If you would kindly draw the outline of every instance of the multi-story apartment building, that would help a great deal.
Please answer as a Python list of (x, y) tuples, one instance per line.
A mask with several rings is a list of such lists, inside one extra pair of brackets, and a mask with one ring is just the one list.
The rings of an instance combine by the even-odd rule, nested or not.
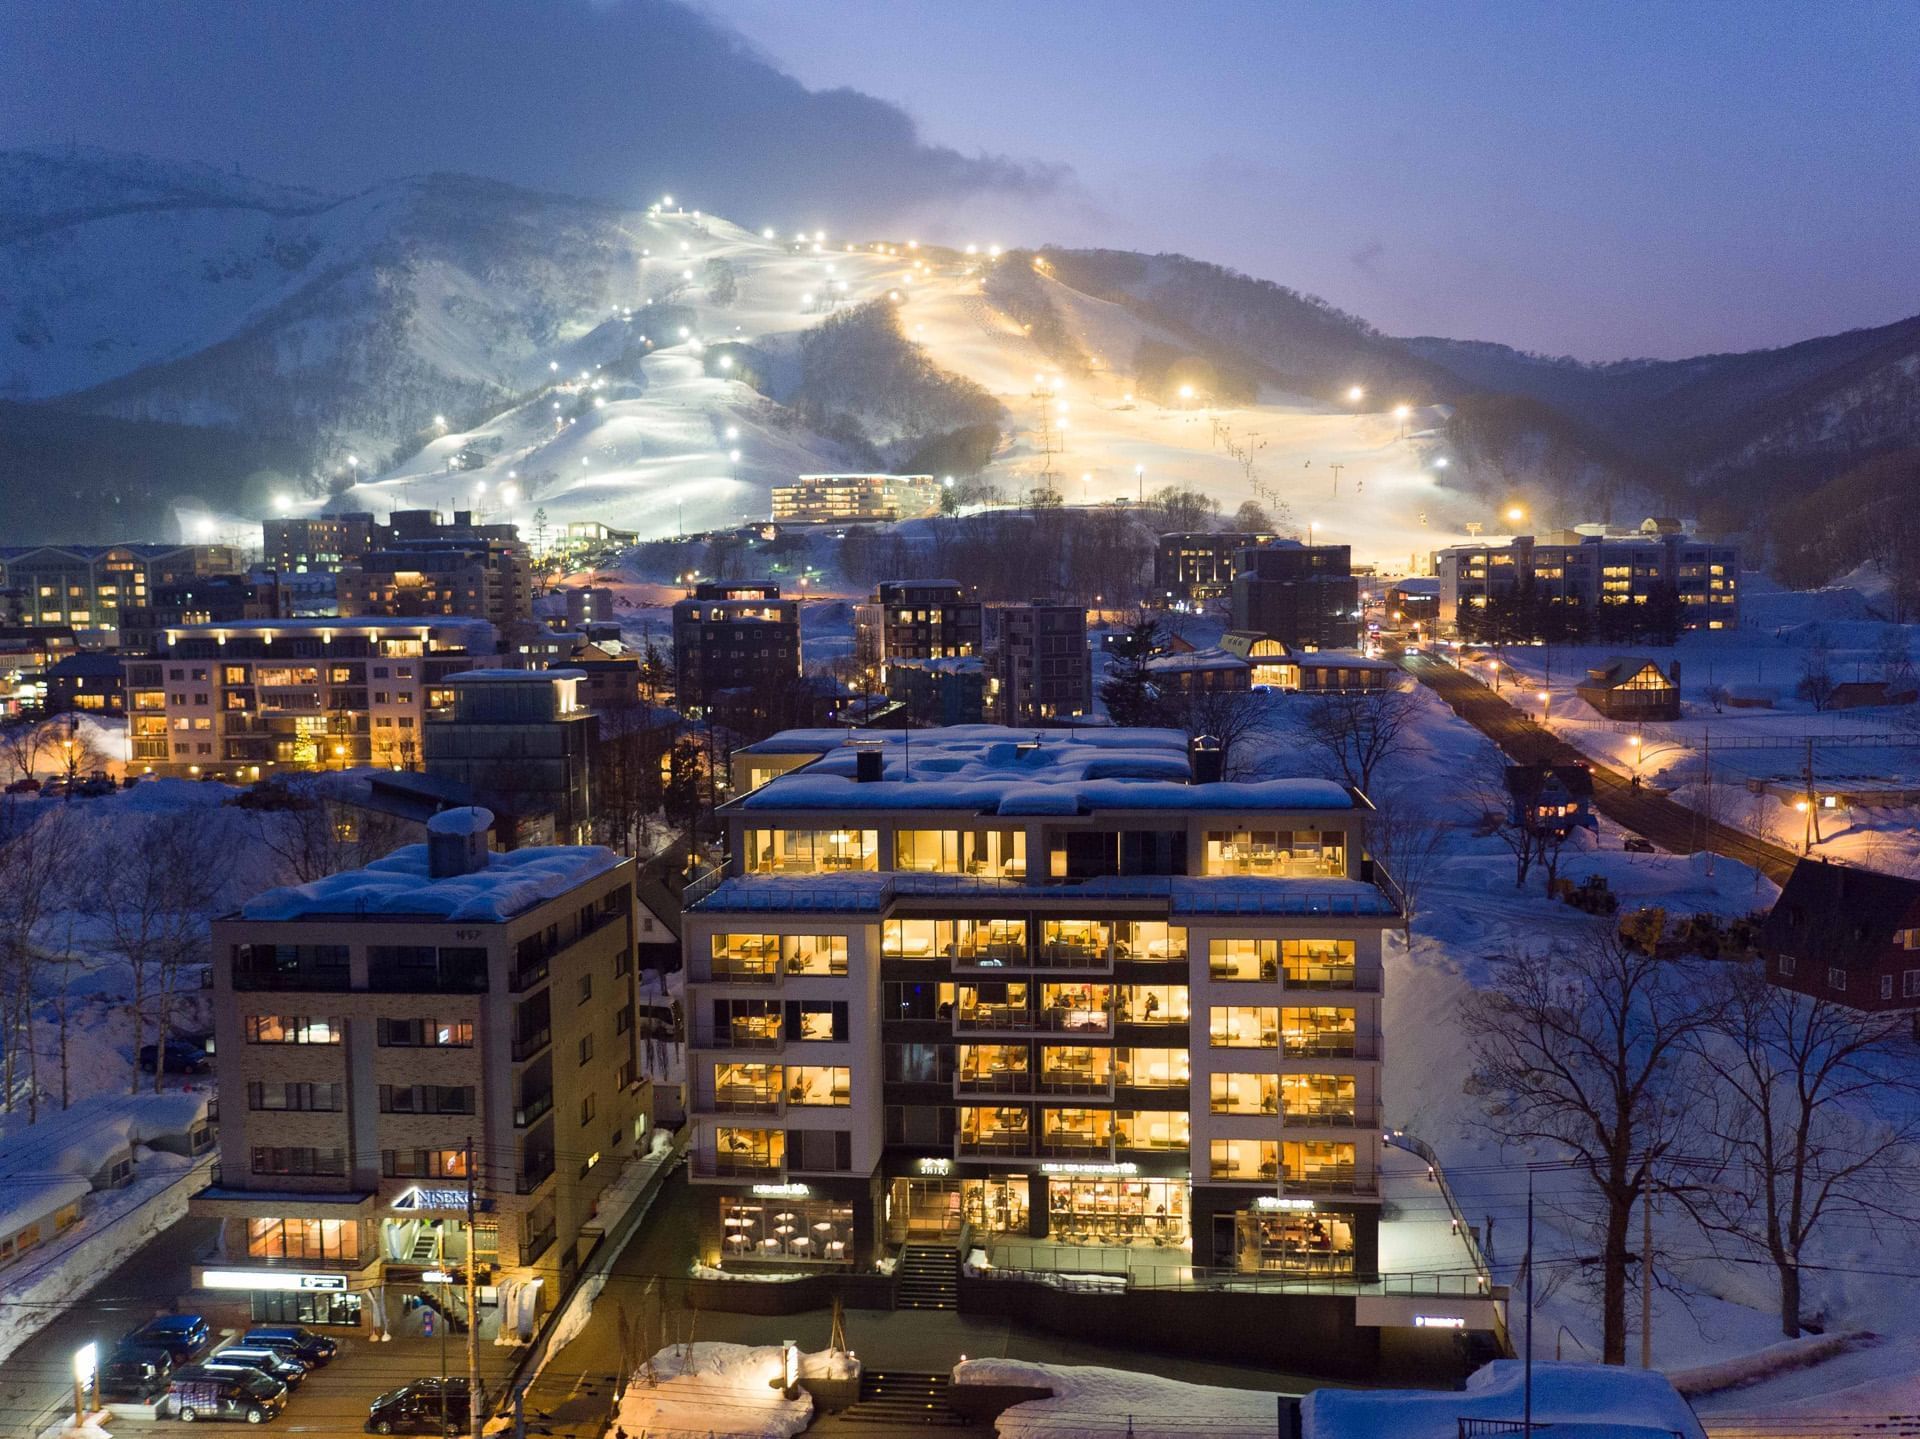
[(1085, 609), (1081, 605), (1034, 602), (994, 610), (995, 634), (989, 653), (990, 667), (997, 685), (995, 719), (1006, 725), (1032, 725), (1085, 716), (1092, 712), (1092, 657), (1088, 646)]
[(1448, 547), (1433, 557), (1439, 583), (1438, 622), (1443, 632), (1478, 638), (1536, 638), (1549, 627), (1556, 633), (1621, 637), (1664, 630), (1727, 629), (1738, 625), (1738, 548), (1675, 532), (1668, 522), (1647, 520), (1638, 531), (1578, 529), (1561, 531), (1539, 540), (1532, 536)]
[(1288, 538), (1241, 550), (1231, 584), (1232, 629), (1265, 635), (1297, 650), (1350, 648), (1358, 642), (1360, 627), (1359, 583), (1352, 573), (1350, 547), (1343, 545), (1305, 545)]
[(586, 675), (575, 669), (482, 669), (451, 673), (440, 686), (451, 701), (429, 713), (424, 729), (424, 767), (427, 773), (464, 785), (476, 802), (522, 821), (515, 832), (527, 836), (530, 823), (543, 843), (579, 844), (588, 838), (591, 825), (590, 780), (595, 717), (579, 696)]
[(1275, 541), (1276, 535), (1256, 532), (1203, 532), (1160, 534), (1155, 552), (1152, 594), (1155, 604), (1199, 604), (1229, 594), (1240, 551)]
[(263, 521), (263, 563), (285, 577), (315, 573), (330, 575), (374, 547), (377, 525), (372, 513), (354, 512), (339, 514), (273, 518)]
[(576, 1264), (582, 1224), (647, 1127), (651, 1100), (636, 1067), (634, 957), (638, 926), (654, 922), (634, 898), (634, 864), (600, 847), (486, 852), (487, 811), (456, 808), (429, 820), (427, 843), (401, 848), (368, 868), (262, 894), (212, 925), (212, 993), (219, 1061), (221, 1163), (213, 1184), (190, 1201), (193, 1214), (223, 1220), (219, 1259), (194, 1266), (197, 1286), (248, 1301), (252, 1320), (386, 1329), (429, 1271), (451, 1271), (457, 1282), (432, 1288), (457, 1304), (467, 1263), (502, 1298), (539, 1280), (535, 1309), (550, 1301)]
[(278, 617), (280, 592), (274, 580), (256, 580), (246, 576), (221, 574), (164, 586), (153, 592), (145, 604), (122, 607), (118, 632), (118, 649), (127, 654), (149, 653), (156, 649), (165, 631), (190, 624), (268, 619)]
[(18, 622), (30, 626), (66, 625), (83, 634), (117, 631), (124, 608), (148, 605), (161, 588), (216, 574), (233, 574), (245, 568), (239, 550), (223, 544), (120, 544), (0, 548), (0, 587), (18, 592)]
[(712, 707), (717, 696), (728, 690), (758, 690), (790, 683), (802, 671), (798, 601), (781, 598), (778, 586), (765, 581), (699, 582), (692, 595), (675, 603), (673, 610), (673, 645), (677, 689), (682, 706)]
[(212, 777), (246, 782), (280, 769), (342, 769), (371, 764), (411, 769), (419, 765), (421, 732), (427, 713), (450, 700), (442, 681), (495, 650), (494, 627), (482, 620), (323, 619), (306, 618), (186, 625), (164, 631), (154, 654), (124, 658), (133, 772), (175, 777)]
[(336, 576), (339, 613), (343, 616), (384, 615), (411, 617), (438, 615), (483, 618), (500, 627), (531, 616), (532, 587), (527, 555), (517, 540), (436, 538), (395, 542), (369, 552), (343, 567)]
[(1365, 853), (1366, 798), (1324, 779), (1221, 783), (1218, 753), (1159, 730), (1025, 731), (983, 726), (843, 738), (831, 730), (775, 737), (782, 771), (721, 809), (731, 844), (727, 869), (690, 889), (684, 915), (693, 1168), (702, 1259), (731, 1266), (866, 1264), (894, 1242), (971, 1227), (974, 1239), (1190, 1249), (1191, 1265), (1308, 1275), (1370, 1275), (1378, 1271), (1382, 933), (1402, 917)]
[(802, 524), (845, 522), (885, 522), (922, 517), (935, 513), (939, 509), (941, 487), (932, 475), (871, 474), (799, 475), (793, 484), (774, 486), (771, 493), (771, 517), (775, 523)]
[(885, 682), (887, 665), (897, 661), (965, 658), (984, 655), (987, 632), (984, 606), (979, 601), (967, 599), (964, 587), (956, 580), (891, 580), (878, 585), (870, 601), (855, 608), (855, 654)]

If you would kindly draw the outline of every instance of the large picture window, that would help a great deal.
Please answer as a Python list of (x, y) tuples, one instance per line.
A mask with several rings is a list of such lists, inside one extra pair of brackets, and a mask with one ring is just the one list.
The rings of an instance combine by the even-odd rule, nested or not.
[(326, 1263), (358, 1260), (360, 1256), (360, 1227), (358, 1221), (290, 1218), (249, 1218), (247, 1222), (247, 1253), (250, 1258), (287, 1259)]

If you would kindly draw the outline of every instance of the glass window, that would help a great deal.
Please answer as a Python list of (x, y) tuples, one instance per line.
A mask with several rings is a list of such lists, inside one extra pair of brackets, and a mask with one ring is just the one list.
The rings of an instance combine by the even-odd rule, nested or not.
[(1029, 1067), (1029, 1050), (1027, 1044), (970, 1044), (959, 1046), (958, 1071), (962, 1091), (995, 1091), (1018, 1092), (1026, 1090), (1030, 1082)]
[(878, 834), (877, 830), (803, 830), (771, 829), (745, 831), (744, 869), (749, 873), (803, 873), (879, 870)]
[(1357, 1116), (1357, 1086), (1355, 1076), (1330, 1074), (1289, 1074), (1278, 1077), (1283, 1111), (1290, 1121), (1336, 1123), (1352, 1123)]
[(712, 977), (717, 980), (771, 978), (777, 971), (780, 937), (773, 934), (717, 933), (712, 936), (710, 944)]
[(377, 1044), (387, 1047), (471, 1047), (474, 1041), (472, 1021), (466, 1020), (407, 1019), (381, 1018), (377, 1020)]
[(1217, 1180), (1275, 1181), (1278, 1177), (1278, 1146), (1275, 1140), (1215, 1139), (1210, 1142), (1210, 1176)]
[(248, 1256), (253, 1258), (321, 1261), (356, 1261), (359, 1257), (360, 1226), (358, 1220), (336, 1220), (284, 1218), (249, 1218), (246, 1222)]
[(1188, 989), (1185, 984), (1170, 985), (1131, 985), (1121, 987), (1121, 1021), (1132, 1024), (1186, 1024), (1190, 1016)]
[(820, 1198), (747, 1199), (728, 1196), (720, 1199), (723, 1258), (748, 1259), (761, 1262), (852, 1263), (855, 1233), (852, 1206)]
[(1279, 1009), (1273, 1006), (1215, 1006), (1209, 1010), (1209, 1040), (1212, 1047), (1274, 1048), (1278, 1045)]
[(1114, 986), (1106, 984), (1066, 983), (1049, 983), (1041, 986), (1042, 1024), (1047, 1029), (1070, 1032), (1107, 1033), (1111, 1031), (1114, 1009)]
[(1025, 920), (998, 918), (955, 920), (951, 954), (959, 961), (976, 966), (1025, 963), (1027, 954), (1027, 929)]
[(467, 1151), (463, 1148), (439, 1148), (435, 1149), (390, 1149), (382, 1151), (383, 1174), (388, 1177), (436, 1178), (467, 1178)]
[(1356, 1145), (1348, 1141), (1288, 1141), (1282, 1145), (1286, 1181), (1294, 1183), (1326, 1185), (1336, 1187), (1352, 1187), (1356, 1172)]
[(959, 873), (961, 868), (960, 832), (953, 830), (899, 830), (895, 836), (894, 868), (903, 871), (949, 873)]
[(1283, 1272), (1313, 1274), (1348, 1274), (1354, 1268), (1354, 1231), (1352, 1214), (1312, 1210), (1254, 1210), (1238, 1210), (1232, 1217), (1234, 1267), (1243, 1272)]
[(1040, 1075), (1042, 1088), (1054, 1093), (1104, 1093), (1110, 1086), (1113, 1070), (1113, 1051), (1105, 1046), (1047, 1045), (1041, 1048)]
[(1282, 965), (1289, 986), (1352, 985), (1355, 971), (1355, 944), (1351, 939), (1289, 939), (1282, 942)]
[(1208, 950), (1210, 978), (1220, 981), (1249, 981), (1272, 980), (1277, 977), (1277, 959), (1278, 945), (1275, 940), (1231, 937), (1209, 939)]
[(787, 973), (801, 975), (846, 975), (848, 960), (848, 939), (846, 935), (828, 934), (782, 935), (780, 945), (782, 962)]
[(752, 1129), (732, 1127), (720, 1127), (715, 1130), (715, 1155), (719, 1173), (780, 1171), (785, 1161), (785, 1132), (777, 1129)]
[(1345, 873), (1345, 834), (1341, 831), (1236, 829), (1207, 831), (1203, 872), (1208, 875), (1337, 876)]
[(1190, 1128), (1188, 1111), (1182, 1110), (1121, 1110), (1116, 1113), (1114, 1128), (1116, 1145), (1121, 1149), (1184, 1150), (1189, 1146)]
[(1350, 1008), (1316, 1006), (1282, 1009), (1280, 1024), (1286, 1052), (1290, 1055), (1352, 1056), (1357, 1053), (1356, 1034), (1356, 1011)]
[(258, 1044), (278, 1043), (328, 1045), (342, 1043), (344, 1022), (336, 1019), (275, 1015), (246, 1016), (246, 1042)]
[(790, 1066), (787, 1072), (787, 1100), (789, 1105), (845, 1107), (850, 1105), (850, 1069), (846, 1067), (824, 1066)]
[(1064, 967), (1087, 966), (1103, 966), (1108, 962), (1112, 940), (1112, 926), (1102, 921), (1086, 919), (1047, 919), (1042, 921), (1039, 954), (1040, 962)]
[(777, 1106), (784, 1081), (784, 1066), (759, 1062), (723, 1062), (712, 1065), (713, 1097), (716, 1107), (725, 1110), (770, 1110)]
[(1085, 1108), (1047, 1108), (1042, 1111), (1042, 1152), (1052, 1154), (1106, 1154), (1112, 1146), (1114, 1116), (1112, 1110)]
[(1162, 1049), (1148, 1048), (1125, 1048), (1116, 1050), (1114, 1064), (1117, 1083), (1124, 1086), (1159, 1089), (1186, 1088), (1190, 1078), (1190, 1052), (1183, 1047)]
[(1188, 1185), (1178, 1179), (1050, 1178), (1047, 1183), (1050, 1233), (1061, 1242), (1081, 1245), (1148, 1242), (1158, 1245), (1181, 1245), (1188, 1236)]
[(1183, 927), (1170, 925), (1161, 921), (1120, 922), (1116, 927), (1116, 958), (1135, 961), (1161, 961), (1184, 960), (1187, 955), (1187, 932)]
[(962, 1029), (1026, 1029), (1032, 1026), (1033, 1018), (1029, 1003), (1029, 985), (1023, 982), (986, 982), (958, 985), (956, 1025)]
[(1029, 1152), (1031, 1136), (1031, 1112), (1026, 1106), (959, 1106), (958, 1111), (958, 1143), (962, 1153), (1024, 1154)]
[(1280, 1102), (1280, 1085), (1278, 1075), (1254, 1073), (1215, 1073), (1210, 1078), (1210, 1112), (1217, 1114), (1278, 1114)]

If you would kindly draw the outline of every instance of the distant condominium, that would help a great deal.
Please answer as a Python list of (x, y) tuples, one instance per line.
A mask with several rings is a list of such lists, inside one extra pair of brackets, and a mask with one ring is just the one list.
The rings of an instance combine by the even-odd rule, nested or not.
[(982, 657), (989, 633), (985, 607), (954, 579), (882, 581), (869, 601), (855, 608), (855, 654), (884, 681), (888, 667), (899, 662)]
[(160, 590), (211, 575), (236, 573), (245, 567), (239, 549), (223, 544), (137, 544), (0, 547), (0, 590), (12, 591), (8, 606), (18, 617), (16, 623), (32, 626), (66, 625), (79, 632), (116, 631), (124, 609), (151, 605)]
[(1739, 549), (1683, 533), (1678, 520), (1649, 518), (1634, 532), (1587, 525), (1538, 538), (1529, 535), (1448, 547), (1433, 556), (1439, 587), (1437, 620), (1442, 632), (1480, 639), (1571, 637), (1620, 638), (1701, 629), (1715, 630), (1737, 628)]
[(681, 706), (711, 707), (731, 691), (763, 692), (794, 681), (801, 672), (799, 605), (793, 598), (782, 599), (777, 585), (765, 581), (699, 582), (693, 594), (675, 603), (672, 616), (676, 686)]
[(1403, 922), (1398, 903), (1367, 857), (1367, 799), (1325, 779), (1222, 782), (1219, 750), (1163, 730), (1035, 731), (978, 726), (845, 737), (840, 730), (790, 732), (748, 749), (759, 787), (721, 807), (730, 856), (725, 872), (690, 889), (684, 918), (692, 1172), (701, 1261), (746, 1273), (870, 1264), (901, 1241), (971, 1232), (973, 1245), (1049, 1240), (1073, 1253), (1110, 1247), (1103, 1271), (1124, 1271), (1128, 1249), (1165, 1247), (1182, 1266), (1273, 1275), (1371, 1277), (1380, 1271), (1383, 933)]
[(399, 510), (382, 522), (365, 512), (273, 518), (263, 522), (263, 561), (275, 571), (287, 614), (470, 614), (502, 623), (528, 614), (531, 594), (527, 555), (514, 524), (476, 522), (471, 511)]
[(932, 475), (850, 474), (801, 475), (791, 484), (772, 487), (772, 520), (777, 523), (804, 524), (843, 522), (883, 522), (923, 517), (939, 510), (941, 485)]
[(127, 709), (131, 734), (130, 773), (251, 781), (281, 769), (342, 769), (362, 766), (418, 768), (426, 715), (452, 701), (446, 678), (494, 651), (495, 631), (486, 621), (465, 619), (431, 621), (381, 617), (352, 620), (310, 618), (185, 625), (164, 631), (153, 655), (125, 657)]

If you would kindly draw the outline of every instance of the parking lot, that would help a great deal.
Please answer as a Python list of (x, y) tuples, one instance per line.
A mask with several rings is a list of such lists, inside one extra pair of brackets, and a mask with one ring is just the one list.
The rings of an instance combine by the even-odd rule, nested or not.
[[(399, 1339), (378, 1344), (359, 1339), (342, 1339), (340, 1352), (330, 1365), (312, 1372), (290, 1396), (285, 1412), (268, 1427), (318, 1437), (362, 1434), (371, 1400), (414, 1379), (440, 1375), (443, 1351), (440, 1339)], [(510, 1348), (497, 1348), (483, 1339), (479, 1351), (480, 1372), (490, 1394), (497, 1393), (517, 1351)], [(466, 1375), (465, 1335), (451, 1334), (444, 1345), (449, 1374)]]

